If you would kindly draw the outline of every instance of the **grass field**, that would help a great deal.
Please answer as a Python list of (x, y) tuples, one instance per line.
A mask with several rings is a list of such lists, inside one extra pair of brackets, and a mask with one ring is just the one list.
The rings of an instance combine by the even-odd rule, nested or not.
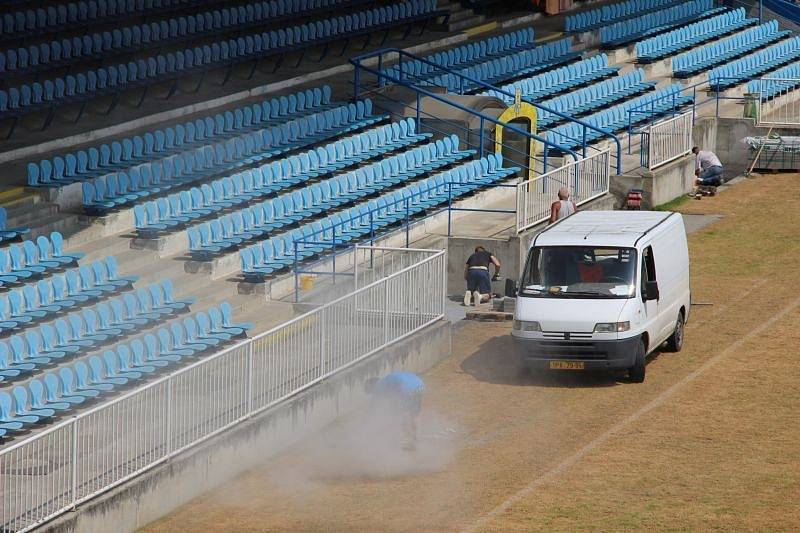
[(415, 459), (403, 458), (395, 470), (371, 471), (346, 449), (360, 444), (346, 439), (349, 420), (336, 424), (311, 441), (269, 461), (224, 488), (214, 490), (149, 527), (147, 531), (409, 531), (740, 530), (798, 531), (800, 524), (800, 372), (797, 365), (800, 311), (800, 232), (791, 206), (800, 203), (798, 175), (771, 175), (747, 181), (717, 197), (682, 203), (681, 212), (722, 214), (722, 220), (690, 236), (693, 300), (714, 304), (693, 308), (683, 352), (659, 354), (650, 361), (644, 385), (621, 383), (611, 376), (572, 374), (521, 378), (509, 360), (509, 325), (469, 323), (455, 331), (454, 355), (425, 376), (429, 391), (424, 404), (422, 431), (452, 430), (446, 439), (425, 441)]

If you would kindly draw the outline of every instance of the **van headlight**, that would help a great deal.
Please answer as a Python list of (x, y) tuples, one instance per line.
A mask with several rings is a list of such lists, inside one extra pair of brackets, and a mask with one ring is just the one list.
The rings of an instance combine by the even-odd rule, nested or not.
[(519, 331), (526, 331), (530, 332), (535, 331), (541, 331), (540, 324), (536, 321), (531, 321), (513, 320), (513, 329)]
[(595, 325), (594, 332), (599, 333), (615, 333), (628, 331), (630, 328), (630, 321), (623, 321), (625, 322), (605, 323), (598, 323)]

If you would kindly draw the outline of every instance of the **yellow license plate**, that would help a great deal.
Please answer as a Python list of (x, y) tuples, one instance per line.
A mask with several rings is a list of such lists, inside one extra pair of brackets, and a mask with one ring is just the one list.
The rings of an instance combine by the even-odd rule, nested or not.
[(549, 366), (550, 369), (561, 370), (584, 370), (584, 362), (566, 361), (550, 361)]

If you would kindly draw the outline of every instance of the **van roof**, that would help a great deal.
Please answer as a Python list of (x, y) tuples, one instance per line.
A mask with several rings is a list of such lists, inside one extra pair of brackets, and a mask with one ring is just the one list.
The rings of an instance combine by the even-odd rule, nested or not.
[(673, 213), (656, 211), (580, 211), (543, 230), (533, 241), (537, 246), (572, 245), (586, 245), (590, 241), (593, 245), (627, 247), (634, 247), (637, 240), (643, 235), (666, 220)]

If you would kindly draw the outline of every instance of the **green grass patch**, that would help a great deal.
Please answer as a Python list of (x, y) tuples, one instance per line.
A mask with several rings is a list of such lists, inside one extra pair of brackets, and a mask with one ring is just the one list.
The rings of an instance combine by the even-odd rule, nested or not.
[(668, 202), (654, 207), (653, 210), (658, 211), (675, 211), (684, 204), (691, 199), (689, 196), (684, 194)]

